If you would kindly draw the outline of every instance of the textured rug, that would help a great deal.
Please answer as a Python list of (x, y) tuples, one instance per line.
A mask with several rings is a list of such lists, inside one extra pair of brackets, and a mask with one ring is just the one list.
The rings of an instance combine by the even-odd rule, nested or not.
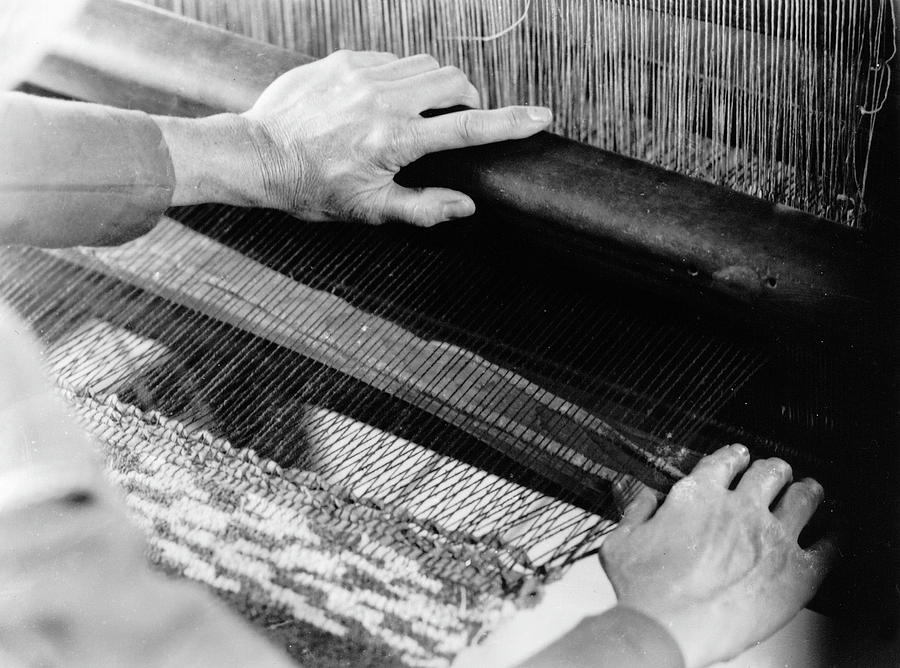
[[(127, 287), (90, 275), (32, 271), (23, 253), (24, 278), (17, 275), (16, 253), (3, 268), (11, 298), (44, 342), (46, 361), (66, 398), (104, 449), (110, 480), (121, 489), (133, 517), (147, 537), (151, 565), (169, 575), (202, 583), (305, 666), (447, 666), (455, 655), (517, 607), (535, 602), (540, 583), (559, 574), (540, 559), (574, 536), (585, 551), (610, 523), (530, 487), (431, 449), (316, 398), (319, 394), (274, 394), (265, 376), (256, 384), (236, 382), (255, 375), (254, 357), (239, 364), (218, 349), (186, 350), (164, 336), (169, 312)], [(222, 402), (222, 395), (235, 396), (259, 411), (250, 434), (229, 429), (234, 403)], [(215, 325), (204, 321), (184, 334), (188, 342), (194, 333)], [(205, 393), (211, 375), (225, 390)], [(350, 403), (367, 402), (371, 395), (359, 392)]]
[(492, 574), (505, 571), (498, 563), (503, 552), (459, 533), (447, 534), (432, 524), (421, 524), (402, 510), (356, 498), (309, 472), (287, 469), (203, 431), (191, 432), (181, 423), (121, 402), (114, 394), (104, 397), (70, 390), (64, 394), (105, 448), (109, 476), (124, 492), (135, 520), (149, 536), (151, 562), (164, 572), (202, 582), (305, 665), (326, 666), (388, 665), (446, 666), (457, 653), (514, 607), (501, 579)]

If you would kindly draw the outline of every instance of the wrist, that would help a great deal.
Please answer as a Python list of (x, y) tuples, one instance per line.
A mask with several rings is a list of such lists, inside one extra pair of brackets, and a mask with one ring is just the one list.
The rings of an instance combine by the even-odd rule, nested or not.
[(253, 121), (237, 114), (226, 113), (197, 119), (163, 116), (154, 117), (166, 143), (175, 174), (175, 186), (171, 205), (178, 206), (212, 202), (243, 206), (263, 206), (265, 200), (259, 144), (264, 139)]
[(635, 609), (619, 605), (601, 614), (587, 617), (560, 639), (523, 663), (519, 668), (540, 668), (565, 665), (570, 666), (627, 666), (631, 668), (685, 668), (686, 664), (681, 648), (668, 631), (655, 619)]
[(711, 606), (705, 606), (698, 614), (695, 607), (682, 600), (677, 610), (672, 610), (656, 605), (634, 605), (629, 602), (619, 602), (618, 608), (641, 615), (652, 621), (669, 636), (679, 650), (684, 661), (685, 668), (702, 668), (716, 662), (733, 658), (726, 649), (719, 646), (723, 639), (730, 638), (727, 629), (719, 629), (719, 632), (713, 631), (717, 626), (718, 619), (727, 617), (723, 611), (717, 611)]

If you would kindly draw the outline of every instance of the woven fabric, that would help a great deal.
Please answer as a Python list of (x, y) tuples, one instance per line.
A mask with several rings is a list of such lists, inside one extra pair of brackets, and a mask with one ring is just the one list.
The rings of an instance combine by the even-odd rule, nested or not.
[(442, 534), (437, 526), (421, 524), (400, 510), (353, 498), (309, 472), (285, 469), (246, 450), (239, 451), (207, 432), (189, 433), (181, 423), (121, 402), (114, 394), (103, 399), (71, 391), (64, 393), (105, 448), (109, 476), (123, 491), (134, 518), (148, 536), (152, 564), (168, 573), (202, 582), (284, 647), (304, 665), (327, 666), (387, 665), (444, 666), (480, 632), (512, 609), (500, 581), (479, 574), (498, 571), (495, 551), (466, 536)]

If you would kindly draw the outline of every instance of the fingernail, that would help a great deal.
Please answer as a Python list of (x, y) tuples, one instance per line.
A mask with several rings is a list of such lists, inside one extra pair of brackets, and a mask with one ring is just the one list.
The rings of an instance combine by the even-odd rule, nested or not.
[(552, 118), (552, 113), (550, 109), (543, 107), (529, 107), (527, 111), (529, 118), (535, 122), (545, 123), (550, 121)]
[(442, 212), (445, 219), (463, 218), (473, 215), (475, 211), (474, 203), (468, 199), (461, 199), (450, 202), (444, 204)]
[(736, 444), (732, 444), (732, 447), (735, 452), (741, 456), (746, 456), (750, 453), (748, 449), (745, 445), (738, 443), (734, 443)]

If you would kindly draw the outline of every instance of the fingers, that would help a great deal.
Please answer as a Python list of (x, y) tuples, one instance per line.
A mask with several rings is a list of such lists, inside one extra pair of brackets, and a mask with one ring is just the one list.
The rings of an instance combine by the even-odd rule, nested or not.
[(458, 112), (417, 121), (419, 140), (416, 147), (414, 159), (433, 152), (528, 137), (547, 127), (552, 119), (552, 111), (543, 107), (508, 107), (489, 111), (477, 110)]
[(440, 65), (434, 57), (428, 54), (418, 54), (416, 55), (392, 61), (373, 68), (371, 75), (375, 78), (380, 80), (389, 81), (403, 79), (411, 77), (435, 70), (439, 69)]
[[(432, 56), (420, 55), (399, 59), (389, 53), (339, 51), (317, 62), (288, 72), (266, 89), (245, 117), (271, 131), (277, 141), (267, 152), (278, 153), (278, 164), (289, 163), (287, 167), (275, 169), (265, 164), (266, 194), (257, 199), (306, 219), (339, 218), (377, 223), (394, 220), (425, 226), (474, 214), (474, 202), (466, 195), (446, 189), (406, 190), (392, 181), (398, 170), (424, 155), (437, 151), (527, 137), (545, 128), (553, 118), (550, 110), (542, 107), (512, 107), (488, 111), (473, 108), (481, 105), (478, 91), (458, 67), (440, 67)], [(446, 109), (460, 106), (471, 109), (427, 118), (419, 115), (430, 109)], [(297, 155), (316, 155), (316, 165), (300, 174)], [(331, 178), (337, 173), (354, 175), (346, 180)]]
[(406, 97), (411, 105), (411, 110), (415, 115), (430, 109), (441, 109), (461, 105), (476, 108), (480, 106), (480, 95), (462, 71), (454, 67), (442, 67), (412, 77), (393, 82), (392, 87), (398, 97)]
[(772, 512), (780, 521), (789, 535), (796, 539), (809, 521), (824, 498), (824, 490), (818, 482), (810, 478), (806, 478), (789, 486)]
[(404, 222), (419, 226), (428, 227), (447, 220), (471, 216), (475, 210), (474, 202), (468, 196), (452, 190), (440, 188), (410, 189), (392, 183), (386, 196), (383, 214), (385, 220)]
[(636, 480), (627, 478), (617, 482), (612, 489), (617, 501), (623, 509), (622, 516), (619, 523), (618, 528), (625, 531), (630, 531), (635, 527), (647, 521), (657, 509), (658, 501), (656, 494), (650, 488)]
[(699, 482), (705, 482), (716, 486), (729, 487), (738, 474), (746, 468), (749, 463), (749, 450), (741, 444), (733, 444), (724, 447), (701, 459), (694, 468), (689, 476)]
[(476, 88), (469, 82), (468, 78), (459, 68), (448, 66), (442, 67), (433, 56), (426, 54), (420, 54), (397, 60), (372, 68), (369, 74), (373, 79), (393, 82), (392, 91), (398, 98), (406, 98), (410, 103), (412, 113), (418, 114), (429, 109), (440, 109), (461, 105), (476, 108), (480, 107), (480, 96)]
[(792, 479), (792, 468), (784, 461), (777, 458), (768, 459), (755, 461), (745, 473), (737, 487), (736, 491), (761, 502), (766, 506), (770, 505), (776, 497)]
[(361, 51), (339, 50), (329, 55), (328, 58), (343, 61), (350, 65), (362, 67), (375, 67), (387, 64), (398, 60), (398, 56), (392, 53), (377, 51)]

